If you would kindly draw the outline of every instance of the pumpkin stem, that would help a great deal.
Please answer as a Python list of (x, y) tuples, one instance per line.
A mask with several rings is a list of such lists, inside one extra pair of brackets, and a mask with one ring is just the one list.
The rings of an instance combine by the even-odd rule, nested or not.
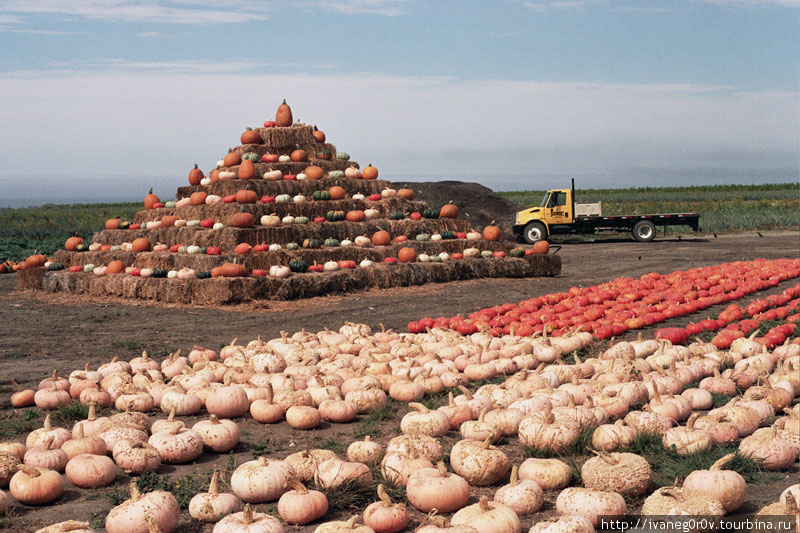
[(242, 513), (242, 522), (246, 524), (250, 524), (254, 522), (253, 512), (250, 504), (246, 504)]
[(211, 414), (209, 420), (210, 423), (216, 425), (221, 423), (218, 418), (215, 414)]
[(129, 489), (131, 497), (131, 501), (136, 502), (141, 498), (141, 493), (137, 484), (135, 480), (131, 479), (129, 486)]
[(214, 495), (218, 494), (218, 486), (220, 474), (220, 470), (217, 468), (215, 468), (209, 486), (208, 493)]
[(429, 410), (428, 408), (422, 404), (416, 402), (412, 402), (408, 404), (410, 408), (411, 408), (422, 413), (426, 413), (430, 411)]
[(23, 464), (18, 467), (18, 470), (23, 472), (27, 475), (31, 477), (39, 477), (41, 474), (40, 470), (36, 467), (27, 464)]
[(17, 392), (21, 392), (23, 390), (22, 388), (16, 380), (17, 379), (12, 378), (11, 382), (13, 387), (14, 387)]
[(148, 533), (162, 533), (158, 525), (156, 524), (151, 516), (147, 515), (145, 518), (147, 523), (148, 529)]
[(379, 484), (377, 488), (377, 494), (384, 506), (389, 506), (394, 505), (390, 497), (386, 492), (383, 484)]
[(733, 452), (722, 457), (714, 463), (713, 463), (709, 469), (713, 471), (722, 470), (722, 466), (723, 466), (734, 458), (735, 454)]
[(96, 420), (96, 402), (90, 402), (87, 417), (87, 421), (92, 421)]
[(51, 428), (51, 415), (48, 413), (45, 418), (44, 422), (43, 423), (43, 429), (46, 430), (50, 430)]
[(515, 485), (519, 484), (518, 473), (518, 467), (517, 465), (513, 465), (510, 477), (510, 485), (514, 486)]
[(308, 490), (299, 480), (295, 479), (290, 479), (287, 484), (294, 490), (302, 494), (308, 494)]
[(481, 496), (479, 503), (479, 506), (482, 512), (488, 512), (490, 509), (488, 499), (488, 497), (484, 495), (485, 496)]

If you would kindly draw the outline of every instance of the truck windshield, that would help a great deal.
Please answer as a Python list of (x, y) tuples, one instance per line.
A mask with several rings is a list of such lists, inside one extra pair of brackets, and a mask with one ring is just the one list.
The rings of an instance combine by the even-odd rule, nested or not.
[(546, 192), (540, 205), (540, 207), (545, 207), (547, 204), (549, 196), (549, 192), (550, 191)]

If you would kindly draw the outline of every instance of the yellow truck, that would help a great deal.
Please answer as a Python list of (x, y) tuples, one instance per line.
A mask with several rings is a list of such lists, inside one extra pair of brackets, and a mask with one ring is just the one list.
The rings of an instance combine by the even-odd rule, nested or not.
[(699, 213), (644, 214), (609, 216), (602, 216), (602, 202), (580, 204), (576, 202), (574, 183), (574, 178), (570, 189), (553, 189), (546, 192), (540, 205), (517, 212), (513, 231), (518, 240), (531, 244), (557, 234), (593, 234), (599, 231), (630, 231), (636, 241), (647, 242), (654, 240), (657, 226), (687, 225), (695, 231), (699, 231)]

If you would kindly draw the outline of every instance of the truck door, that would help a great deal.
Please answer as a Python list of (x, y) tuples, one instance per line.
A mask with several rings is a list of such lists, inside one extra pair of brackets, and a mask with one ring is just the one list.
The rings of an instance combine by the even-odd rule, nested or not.
[(567, 224), (572, 222), (571, 203), (568, 202), (568, 193), (565, 191), (552, 191), (546, 209), (546, 215), (548, 224)]

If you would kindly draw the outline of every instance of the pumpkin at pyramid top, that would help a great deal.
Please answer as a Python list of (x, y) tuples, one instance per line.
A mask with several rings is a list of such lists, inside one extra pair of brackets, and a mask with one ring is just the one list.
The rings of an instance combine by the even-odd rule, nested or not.
[(281, 127), (287, 127), (291, 126), (293, 122), (293, 118), (291, 109), (284, 99), (281, 105), (278, 106), (276, 113), (275, 120), (276, 126)]

